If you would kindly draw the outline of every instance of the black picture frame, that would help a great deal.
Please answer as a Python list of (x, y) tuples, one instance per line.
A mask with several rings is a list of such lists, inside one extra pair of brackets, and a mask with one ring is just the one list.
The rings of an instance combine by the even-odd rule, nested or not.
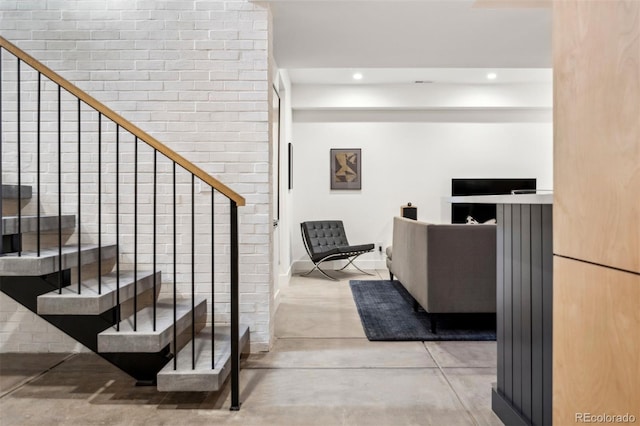
[(362, 158), (361, 149), (356, 148), (352, 149), (330, 149), (330, 170), (331, 190), (360, 190), (362, 182)]
[(288, 143), (288, 189), (291, 190), (293, 189), (293, 145), (292, 143)]

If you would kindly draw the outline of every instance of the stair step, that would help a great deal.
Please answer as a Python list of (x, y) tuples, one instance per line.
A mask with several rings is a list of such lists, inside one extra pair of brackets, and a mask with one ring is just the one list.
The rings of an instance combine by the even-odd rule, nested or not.
[[(120, 331), (116, 331), (116, 326), (112, 327), (98, 334), (98, 353), (131, 352), (148, 352), (152, 353), (159, 352), (173, 341), (173, 302), (171, 298), (157, 301), (156, 331), (153, 331), (153, 307), (147, 307), (137, 312), (137, 331), (133, 331), (133, 315), (120, 322)], [(176, 331), (178, 335), (190, 328), (192, 323), (191, 312), (191, 299), (177, 301), (176, 317)], [(195, 306), (196, 323), (204, 322), (207, 311), (206, 298), (196, 297)]]
[[(23, 251), (21, 257), (16, 253), (6, 254), (0, 257), (0, 275), (9, 276), (38, 276), (52, 273), (58, 271), (59, 255), (58, 247), (41, 249), (41, 254), (38, 258), (36, 251)], [(63, 270), (78, 266), (78, 245), (62, 246), (62, 266)], [(81, 259), (83, 265), (94, 263), (98, 260), (99, 247), (96, 245), (82, 245), (81, 250), (82, 254)], [(107, 245), (102, 247), (101, 254), (103, 260), (115, 258), (117, 255), (116, 245)]]
[[(230, 373), (231, 359), (230, 326), (215, 326), (215, 362), (212, 369), (211, 338), (211, 329), (209, 325), (197, 335), (195, 341), (196, 360), (195, 369), (192, 368), (192, 346), (190, 342), (177, 354), (177, 365), (175, 371), (173, 359), (157, 374), (157, 390), (162, 391), (216, 391), (220, 389)], [(240, 353), (249, 342), (249, 327), (245, 325), (240, 325)]]
[[(15, 184), (2, 184), (2, 199), (18, 199), (18, 190), (19, 186)], [(28, 199), (32, 198), (32, 186), (20, 185), (20, 199)]]
[[(117, 296), (117, 272), (112, 272), (101, 277), (101, 294), (98, 294), (98, 279), (84, 280), (82, 284), (82, 293), (78, 294), (76, 285), (63, 288), (60, 295), (57, 290), (50, 293), (38, 296), (37, 307), (39, 315), (98, 315), (116, 306)], [(119, 288), (119, 299), (121, 303), (133, 298), (135, 289), (134, 271), (128, 271), (120, 273)], [(136, 273), (137, 279), (137, 291), (138, 295), (145, 291), (153, 288), (154, 274), (156, 278), (156, 287), (159, 288), (161, 284), (161, 272), (139, 271)]]
[[(9, 235), (18, 234), (18, 216), (6, 216), (2, 218), (2, 235)], [(54, 215), (40, 215), (40, 231), (42, 232), (58, 230), (58, 216)], [(22, 216), (21, 218), (21, 227), (20, 231), (23, 233), (33, 232), (37, 232), (38, 216)], [(62, 229), (74, 228), (76, 224), (76, 220), (75, 215), (64, 215), (61, 217)]]

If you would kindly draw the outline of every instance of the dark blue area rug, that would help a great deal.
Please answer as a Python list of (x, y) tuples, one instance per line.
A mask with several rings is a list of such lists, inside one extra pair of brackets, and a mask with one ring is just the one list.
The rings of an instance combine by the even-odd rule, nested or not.
[(488, 341), (496, 339), (496, 314), (450, 314), (438, 316), (437, 329), (435, 334), (431, 333), (429, 315), (422, 310), (413, 312), (413, 298), (398, 281), (380, 280), (350, 280), (350, 286), (366, 336), (371, 341)]

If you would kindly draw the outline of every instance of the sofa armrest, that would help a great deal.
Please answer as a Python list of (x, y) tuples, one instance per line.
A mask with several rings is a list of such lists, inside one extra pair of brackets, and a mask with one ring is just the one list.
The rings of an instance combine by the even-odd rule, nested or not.
[(428, 294), (427, 289), (427, 229), (430, 225), (426, 223), (400, 217), (394, 217), (393, 234), (393, 262), (392, 260), (393, 273), (415, 300), (424, 307), (426, 307)]

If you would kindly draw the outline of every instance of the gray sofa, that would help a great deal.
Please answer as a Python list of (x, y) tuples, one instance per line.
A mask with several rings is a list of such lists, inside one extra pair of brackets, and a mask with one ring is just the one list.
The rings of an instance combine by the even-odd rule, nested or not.
[(436, 314), (453, 313), (496, 313), (496, 225), (438, 224), (431, 224), (395, 216), (393, 227), (393, 246), (387, 249), (387, 263), (391, 276), (398, 280), (424, 310), (432, 316), (432, 329), (435, 333)]

